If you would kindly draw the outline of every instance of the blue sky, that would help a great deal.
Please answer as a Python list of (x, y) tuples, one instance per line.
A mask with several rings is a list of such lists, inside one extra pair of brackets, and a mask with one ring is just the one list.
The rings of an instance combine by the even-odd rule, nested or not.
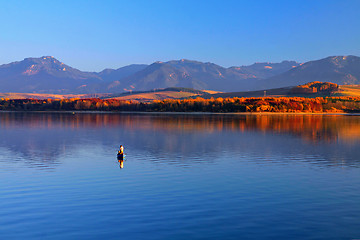
[(87, 71), (99, 71), (105, 68), (115, 68), (134, 63), (151, 63), (155, 61), (165, 61), (182, 58), (215, 63), (226, 67), (245, 65), (263, 61), (278, 62), (284, 60), (295, 60), (301, 62), (318, 59), (333, 55), (360, 55), (360, 1), (355, 0), (339, 1), (324, 0), (294, 1), (235, 1), (189, 0), (175, 1), (170, 0), (94, 1), (14, 1), (0, 0), (0, 64), (21, 60), (27, 57), (53, 56), (68, 65)]

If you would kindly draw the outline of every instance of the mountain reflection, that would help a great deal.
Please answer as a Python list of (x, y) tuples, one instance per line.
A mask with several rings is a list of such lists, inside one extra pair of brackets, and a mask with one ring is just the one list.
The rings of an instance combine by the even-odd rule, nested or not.
[[(123, 143), (133, 151), (143, 151), (161, 159), (161, 155), (173, 155), (175, 159), (183, 157), (188, 158), (203, 154), (214, 157), (222, 151), (233, 152), (240, 152), (256, 154), (264, 154), (268, 152), (277, 152), (277, 154), (286, 154), (286, 150), (290, 148), (297, 148), (293, 154), (300, 154), (309, 151), (315, 154), (321, 154), (330, 161), (343, 163), (347, 159), (351, 159), (359, 153), (360, 133), (360, 125), (359, 116), (321, 115), (225, 115), (211, 114), (207, 115), (199, 114), (151, 114), (91, 113), (31, 113), (1, 112), (0, 117), (0, 129), (1, 133), (0, 146), (29, 161), (32, 166), (42, 165), (49, 166), (56, 166), (59, 162), (58, 158), (78, 149), (85, 145), (93, 145), (111, 149)], [(175, 161), (185, 161), (179, 159)]]

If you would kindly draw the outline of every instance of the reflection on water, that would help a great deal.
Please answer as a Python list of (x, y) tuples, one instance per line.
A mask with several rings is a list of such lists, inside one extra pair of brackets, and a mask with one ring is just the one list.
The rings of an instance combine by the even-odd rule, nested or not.
[[(228, 115), (134, 114), (44, 113), (0, 113), (0, 239), (264, 239), (360, 239), (360, 159), (360, 116), (311, 115)], [(124, 145), (127, 160), (116, 159), (120, 144)]]
[(210, 132), (226, 130), (238, 131), (245, 132), (243, 131), (256, 130), (266, 132), (272, 132), (287, 133), (297, 135), (301, 137), (305, 140), (315, 142), (323, 140), (331, 142), (340, 138), (346, 141), (358, 141), (360, 138), (360, 125), (359, 116), (327, 115), (225, 115), (209, 114), (211, 115), (171, 114), (167, 115), (163, 114), (95, 114), (79, 113), (74, 115), (69, 113), (0, 113), (0, 128), (13, 128), (22, 127), (40, 129), (51, 129), (68, 128), (72, 129), (85, 128), (123, 127), (129, 129), (154, 129), (160, 131), (185, 131)]
[(121, 170), (124, 166), (124, 160), (118, 160), (120, 168)]
[[(360, 141), (360, 116), (323, 115), (222, 115), (212, 114), (208, 115), (172, 114), (97, 114), (79, 113), (74, 115), (70, 113), (21, 113), (12, 112), (0, 114), (0, 128), (1, 134), (0, 147), (12, 152), (15, 157), (12, 161), (19, 159), (27, 159), (27, 165), (32, 166), (52, 168), (60, 164), (58, 157), (77, 151), (79, 147), (86, 145), (97, 145), (114, 148), (124, 141), (135, 151), (146, 151), (161, 159), (161, 153), (172, 154), (182, 158), (181, 162), (185, 163), (187, 157), (200, 155), (204, 153), (214, 157), (219, 151), (242, 152), (255, 155), (266, 152), (286, 153), (290, 149), (294, 149), (294, 154), (301, 154), (305, 152), (321, 155), (326, 159), (322, 164), (333, 165), (359, 165), (358, 161), (354, 161), (352, 156), (359, 154), (358, 145)], [(202, 159), (198, 161), (212, 161)], [(177, 158), (174, 162), (181, 161)], [(304, 141), (300, 145), (299, 140)]]

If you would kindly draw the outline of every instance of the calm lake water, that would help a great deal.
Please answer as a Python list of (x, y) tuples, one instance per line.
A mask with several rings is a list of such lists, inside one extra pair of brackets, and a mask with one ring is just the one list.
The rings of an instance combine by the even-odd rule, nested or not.
[[(360, 239), (360, 116), (312, 115), (219, 115), (143, 114), (33, 113), (2, 113), (0, 119), (0, 239)], [(116, 157), (116, 151), (120, 144), (124, 145), (127, 156), (121, 169)]]

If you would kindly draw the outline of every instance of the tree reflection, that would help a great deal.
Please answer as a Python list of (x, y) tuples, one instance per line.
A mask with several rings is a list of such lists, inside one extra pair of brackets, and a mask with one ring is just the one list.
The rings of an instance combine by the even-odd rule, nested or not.
[(300, 139), (310, 146), (315, 145), (328, 144), (336, 147), (322, 150), (337, 156), (344, 156), (344, 154), (353, 154), (360, 142), (360, 125), (359, 116), (323, 115), (234, 115), (208, 114), (130, 114), (108, 113), (101, 114), (85, 113), (32, 113), (2, 112), (0, 116), (0, 129), (1, 133), (0, 146), (12, 151), (16, 155), (21, 154), (24, 159), (33, 159), (29, 162), (51, 166), (59, 164), (58, 157), (63, 156), (76, 149), (82, 147), (84, 143), (105, 148), (109, 146), (116, 146), (120, 143), (127, 142), (127, 145), (139, 151), (147, 151), (155, 156), (165, 152), (172, 153), (176, 156), (192, 156), (203, 153), (210, 155), (220, 152), (224, 149), (231, 151), (248, 151), (248, 149), (255, 149), (259, 152), (272, 151), (283, 151), (280, 146), (297, 147), (295, 139)]
[(49, 113), (14, 113), (0, 113), (0, 125), (1, 129), (8, 129), (22, 127), (29, 129), (56, 129), (63, 128), (67, 129), (117, 127), (121, 126), (127, 129), (154, 129), (158, 131), (179, 131), (202, 132), (229, 131), (259, 131), (266, 132), (289, 133), (300, 137), (307, 141), (313, 142), (324, 141), (333, 142), (339, 139), (352, 141), (360, 139), (360, 122), (358, 116), (324, 115), (211, 115), (171, 114), (167, 115), (163, 114), (94, 114), (80, 113), (74, 115), (70, 113), (49, 114)]

